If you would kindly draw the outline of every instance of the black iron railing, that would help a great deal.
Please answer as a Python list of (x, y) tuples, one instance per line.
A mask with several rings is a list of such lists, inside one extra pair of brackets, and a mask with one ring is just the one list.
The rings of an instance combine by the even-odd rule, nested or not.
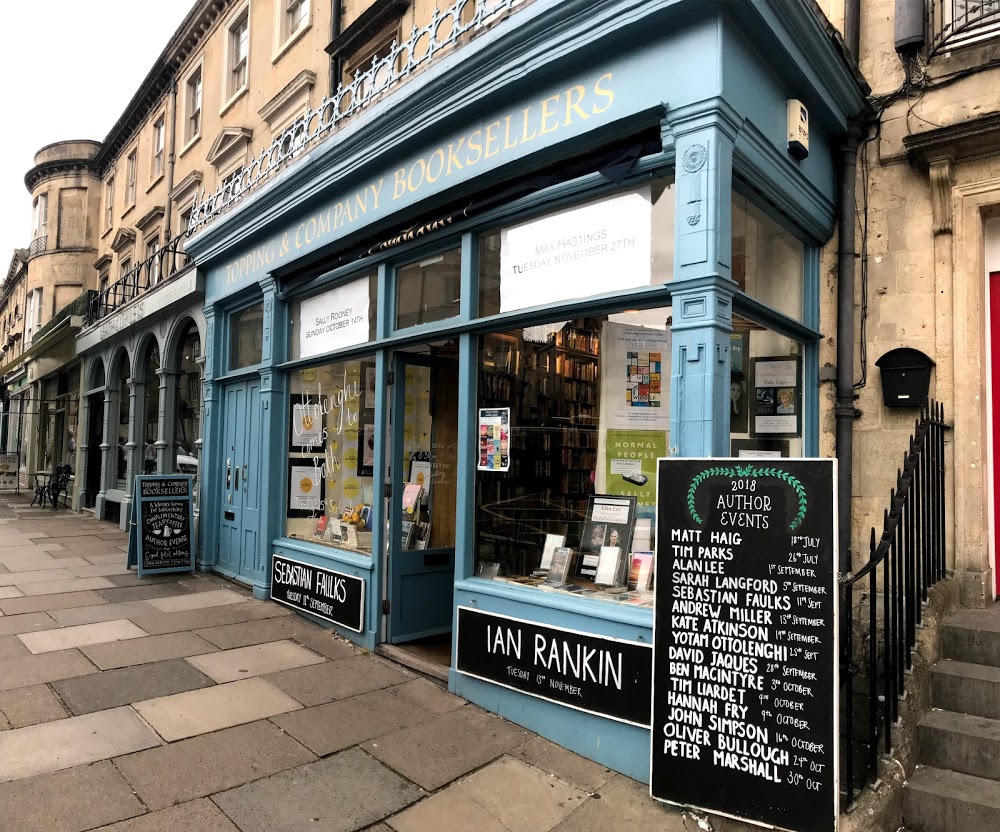
[(29, 258), (47, 250), (47, 235), (45, 235), (34, 238), (29, 245), (28, 254)]
[(91, 305), (88, 323), (94, 323), (132, 300), (164, 282), (171, 279), (193, 265), (193, 261), (182, 249), (183, 240), (188, 236), (184, 234), (176, 237), (154, 254), (139, 263), (114, 283), (99, 289)]
[(1000, 0), (929, 0), (928, 18), (930, 44), (929, 57), (939, 52), (969, 45), (995, 37), (1000, 36)]
[[(845, 808), (877, 773), (879, 752), (891, 753), (893, 726), (899, 718), (899, 707), (904, 691), (905, 671), (911, 668), (912, 653), (929, 588), (945, 576), (945, 487), (944, 436), (949, 427), (945, 422), (943, 405), (933, 401), (917, 421), (884, 516), (881, 538), (871, 529), (870, 558), (862, 569), (841, 579), (841, 608), (844, 615), (841, 646), (842, 774), (842, 799)], [(864, 619), (855, 622), (855, 608)]]

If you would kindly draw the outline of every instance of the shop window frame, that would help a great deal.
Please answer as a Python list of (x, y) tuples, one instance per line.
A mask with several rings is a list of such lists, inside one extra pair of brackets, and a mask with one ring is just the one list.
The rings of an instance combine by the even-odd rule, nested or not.
[[(298, 283), (284, 298), (288, 301), (309, 297), (376, 271), (378, 276), (376, 337), (373, 341), (318, 356), (279, 363), (277, 369), (288, 372), (375, 355), (379, 393), (379, 414), (385, 410), (385, 375), (392, 352), (446, 333), (459, 340), (460, 382), (470, 393), (459, 414), (460, 443), (464, 431), (471, 446), (478, 398), (478, 362), (480, 337), (491, 332), (578, 317), (584, 314), (611, 314), (631, 309), (646, 309), (672, 305), (672, 281), (586, 298), (575, 298), (553, 305), (479, 317), (479, 236), (484, 233), (640, 187), (654, 180), (674, 176), (674, 151), (670, 147), (639, 160), (628, 177), (614, 184), (596, 171), (552, 186), (455, 223), (438, 238), (413, 242), (339, 266)], [(803, 244), (803, 321), (797, 321), (734, 288), (734, 311), (803, 344), (803, 377), (816, 380), (804, 390), (803, 439), (805, 456), (818, 455), (818, 357), (819, 247), (804, 231), (734, 175), (733, 192), (749, 200)], [(455, 598), (471, 593), (492, 596), (502, 603), (570, 614), (581, 620), (595, 620), (595, 633), (609, 626), (650, 631), (654, 610), (553, 593), (476, 577), (474, 488), (466, 488), (459, 498), (472, 506), (456, 505), (456, 548)], [(461, 311), (457, 317), (400, 329), (395, 328), (396, 269), (402, 266), (461, 246)], [(371, 579), (378, 582), (384, 566), (380, 555), (364, 556), (279, 535), (273, 544), (282, 548), (333, 559), (371, 572)], [(474, 483), (475, 460), (459, 458), (458, 474), (463, 482)], [(384, 470), (388, 448), (384, 439), (376, 450), (376, 470)], [(384, 527), (386, 513), (377, 499), (375, 522)], [(381, 554), (386, 541), (372, 543)]]

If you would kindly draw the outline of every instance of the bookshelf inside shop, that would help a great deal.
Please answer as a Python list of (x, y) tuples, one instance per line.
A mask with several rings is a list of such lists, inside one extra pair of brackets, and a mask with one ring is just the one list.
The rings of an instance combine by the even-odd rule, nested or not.
[(581, 319), (570, 322), (553, 333), (550, 326), (488, 335), (483, 338), (479, 384), (479, 407), (510, 407), (510, 469), (478, 478), (479, 559), (500, 563), (500, 576), (529, 574), (538, 567), (546, 534), (564, 535), (568, 541), (579, 541), (590, 496), (594, 493), (594, 478), (597, 462), (599, 403), (599, 320)]

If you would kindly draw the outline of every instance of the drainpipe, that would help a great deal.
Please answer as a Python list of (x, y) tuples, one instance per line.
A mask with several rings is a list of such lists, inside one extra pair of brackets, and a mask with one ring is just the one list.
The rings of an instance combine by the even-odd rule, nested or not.
[[(857, 124), (852, 123), (841, 151), (840, 207), (838, 245), (837, 351), (836, 402), (834, 409), (836, 425), (836, 455), (838, 462), (838, 510), (841, 531), (840, 538), (839, 567), (841, 573), (849, 573), (852, 569), (851, 546), (852, 522), (853, 424), (856, 417), (854, 383), (855, 228), (857, 157), (860, 130)], [(845, 0), (844, 15), (844, 41), (855, 62), (859, 63), (861, 0)]]
[(841, 528), (839, 562), (840, 571), (845, 574), (851, 571), (853, 424), (856, 417), (854, 385), (855, 247), (855, 205), (857, 158), (859, 131), (857, 125), (852, 124), (841, 150), (841, 171), (838, 258), (837, 343), (836, 402), (834, 410), (836, 422), (836, 455), (838, 462), (838, 510)]
[(176, 130), (177, 96), (178, 90), (176, 80), (174, 80), (171, 87), (171, 108), (169, 139), (168, 167), (166, 173), (166, 185), (167, 193), (164, 212), (165, 244), (173, 237), (171, 224), (173, 201), (171, 194), (174, 187), (175, 152)]

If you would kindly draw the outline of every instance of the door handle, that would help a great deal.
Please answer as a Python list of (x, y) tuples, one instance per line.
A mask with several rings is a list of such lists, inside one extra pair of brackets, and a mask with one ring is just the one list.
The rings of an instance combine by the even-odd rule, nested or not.
[(240, 467), (238, 463), (235, 467), (235, 485), (234, 489), (237, 494), (240, 490)]
[(226, 473), (226, 486), (227, 490), (231, 488), (231, 472), (232, 462), (231, 458), (227, 458)]
[(248, 480), (247, 473), (248, 467), (246, 463), (243, 464), (244, 493), (247, 493), (247, 478)]

